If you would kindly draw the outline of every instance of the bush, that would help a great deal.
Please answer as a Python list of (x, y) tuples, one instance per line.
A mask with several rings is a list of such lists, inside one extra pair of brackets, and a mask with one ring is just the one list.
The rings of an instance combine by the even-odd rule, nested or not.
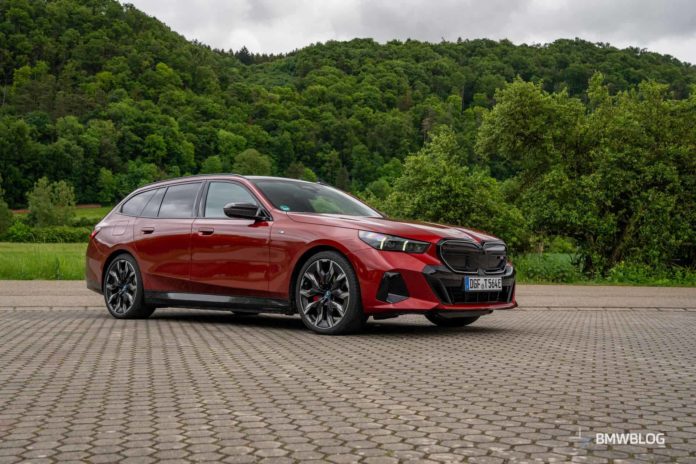
[(13, 214), (8, 205), (4, 199), (4, 191), (2, 188), (2, 177), (0, 174), (0, 237), (4, 234), (13, 222)]
[(85, 227), (94, 228), (95, 225), (101, 221), (101, 217), (93, 216), (87, 216), (85, 217), (77, 217), (70, 221), (70, 226), (75, 227)]
[(50, 227), (31, 227), (20, 221), (16, 221), (8, 230), (4, 235), (3, 240), (11, 242), (38, 243), (76, 243), (88, 241), (92, 229), (89, 227), (52, 226)]
[(677, 285), (696, 286), (696, 270), (677, 266), (666, 268), (658, 268), (648, 265), (624, 262), (620, 262), (609, 271), (606, 279), (608, 282), (620, 284), (634, 284), (664, 286)]
[(22, 221), (15, 221), (8, 229), (4, 235), (3, 238), (4, 241), (15, 242), (29, 242), (33, 241), (33, 236), (31, 232), (32, 229)]
[(518, 280), (523, 282), (540, 283), (572, 283), (586, 280), (579, 267), (574, 261), (572, 255), (563, 253), (548, 253), (540, 254), (536, 253), (534, 254), (527, 254), (514, 257), (513, 262), (517, 271)]
[(75, 214), (75, 195), (73, 187), (65, 181), (51, 182), (44, 176), (34, 186), (33, 190), (27, 194), (30, 212), (29, 214), (30, 222), (37, 227), (68, 225)]

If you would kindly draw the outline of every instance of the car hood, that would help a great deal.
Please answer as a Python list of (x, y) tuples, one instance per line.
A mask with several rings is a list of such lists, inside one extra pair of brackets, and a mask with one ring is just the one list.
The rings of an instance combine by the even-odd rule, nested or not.
[(303, 223), (330, 226), (375, 232), (393, 235), (411, 239), (436, 243), (442, 239), (460, 239), (469, 240), (479, 243), (491, 241), (501, 241), (497, 238), (479, 231), (460, 227), (443, 225), (432, 223), (413, 221), (400, 221), (384, 218), (363, 217), (329, 214), (293, 213), (286, 213), (291, 220)]

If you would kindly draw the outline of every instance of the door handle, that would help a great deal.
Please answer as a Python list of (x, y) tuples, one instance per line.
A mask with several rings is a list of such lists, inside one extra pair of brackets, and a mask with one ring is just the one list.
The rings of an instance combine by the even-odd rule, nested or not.
[(153, 227), (142, 227), (141, 230), (143, 234), (151, 234), (154, 232), (155, 228)]
[(214, 232), (214, 228), (210, 227), (199, 227), (198, 230), (199, 235), (212, 235)]

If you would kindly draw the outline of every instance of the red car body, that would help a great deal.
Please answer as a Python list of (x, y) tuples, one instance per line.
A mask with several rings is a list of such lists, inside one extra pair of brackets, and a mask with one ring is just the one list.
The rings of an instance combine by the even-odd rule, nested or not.
[[(364, 314), (380, 318), (406, 313), (449, 312), (477, 315), (516, 307), (514, 269), (507, 259), (503, 242), (489, 235), (468, 229), (427, 223), (396, 221), (381, 217), (365, 217), (284, 211), (272, 204), (254, 182), (257, 178), (232, 175), (206, 175), (164, 181), (138, 189), (118, 205), (98, 224), (89, 241), (86, 259), (86, 281), (89, 288), (102, 293), (105, 270), (110, 260), (119, 253), (126, 252), (134, 257), (140, 269), (146, 300), (159, 306), (221, 307), (234, 310), (239, 308), (293, 313), (292, 294), (293, 284), (301, 264), (318, 251), (334, 250), (346, 257), (357, 275)], [(121, 211), (122, 205), (137, 193), (184, 183), (200, 183), (201, 192), (210, 181), (227, 181), (237, 183), (249, 190), (270, 214), (268, 220), (206, 218), (201, 216), (202, 193), (197, 193), (195, 217), (172, 219), (128, 216)], [(502, 276), (503, 291), (466, 294), (462, 289), (465, 275), (489, 275), (485, 269), (457, 271), (443, 259), (443, 246), (458, 248), (452, 255), (458, 260), (462, 250), (483, 256), (491, 243), (498, 253), (492, 275)], [(359, 230), (397, 236), (430, 243), (423, 254), (377, 250), (359, 238)]]

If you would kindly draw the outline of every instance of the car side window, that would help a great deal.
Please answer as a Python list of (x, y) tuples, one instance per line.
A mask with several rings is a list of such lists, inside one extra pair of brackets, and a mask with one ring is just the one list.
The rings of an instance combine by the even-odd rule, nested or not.
[(156, 218), (158, 214), (163, 197), (167, 189), (165, 188), (156, 189), (156, 193), (152, 196), (147, 204), (140, 214), (141, 217)]
[(159, 210), (158, 218), (188, 218), (193, 217), (193, 208), (201, 183), (186, 183), (188, 184), (174, 185), (168, 187)]
[(256, 205), (257, 201), (253, 196), (246, 188), (239, 184), (230, 182), (210, 182), (205, 204), (204, 217), (209, 218), (227, 218), (223, 210), (224, 206), (229, 203), (248, 203)]
[(138, 194), (129, 199), (121, 208), (121, 213), (130, 216), (139, 216), (141, 212), (145, 206), (154, 194), (156, 190), (152, 189)]

